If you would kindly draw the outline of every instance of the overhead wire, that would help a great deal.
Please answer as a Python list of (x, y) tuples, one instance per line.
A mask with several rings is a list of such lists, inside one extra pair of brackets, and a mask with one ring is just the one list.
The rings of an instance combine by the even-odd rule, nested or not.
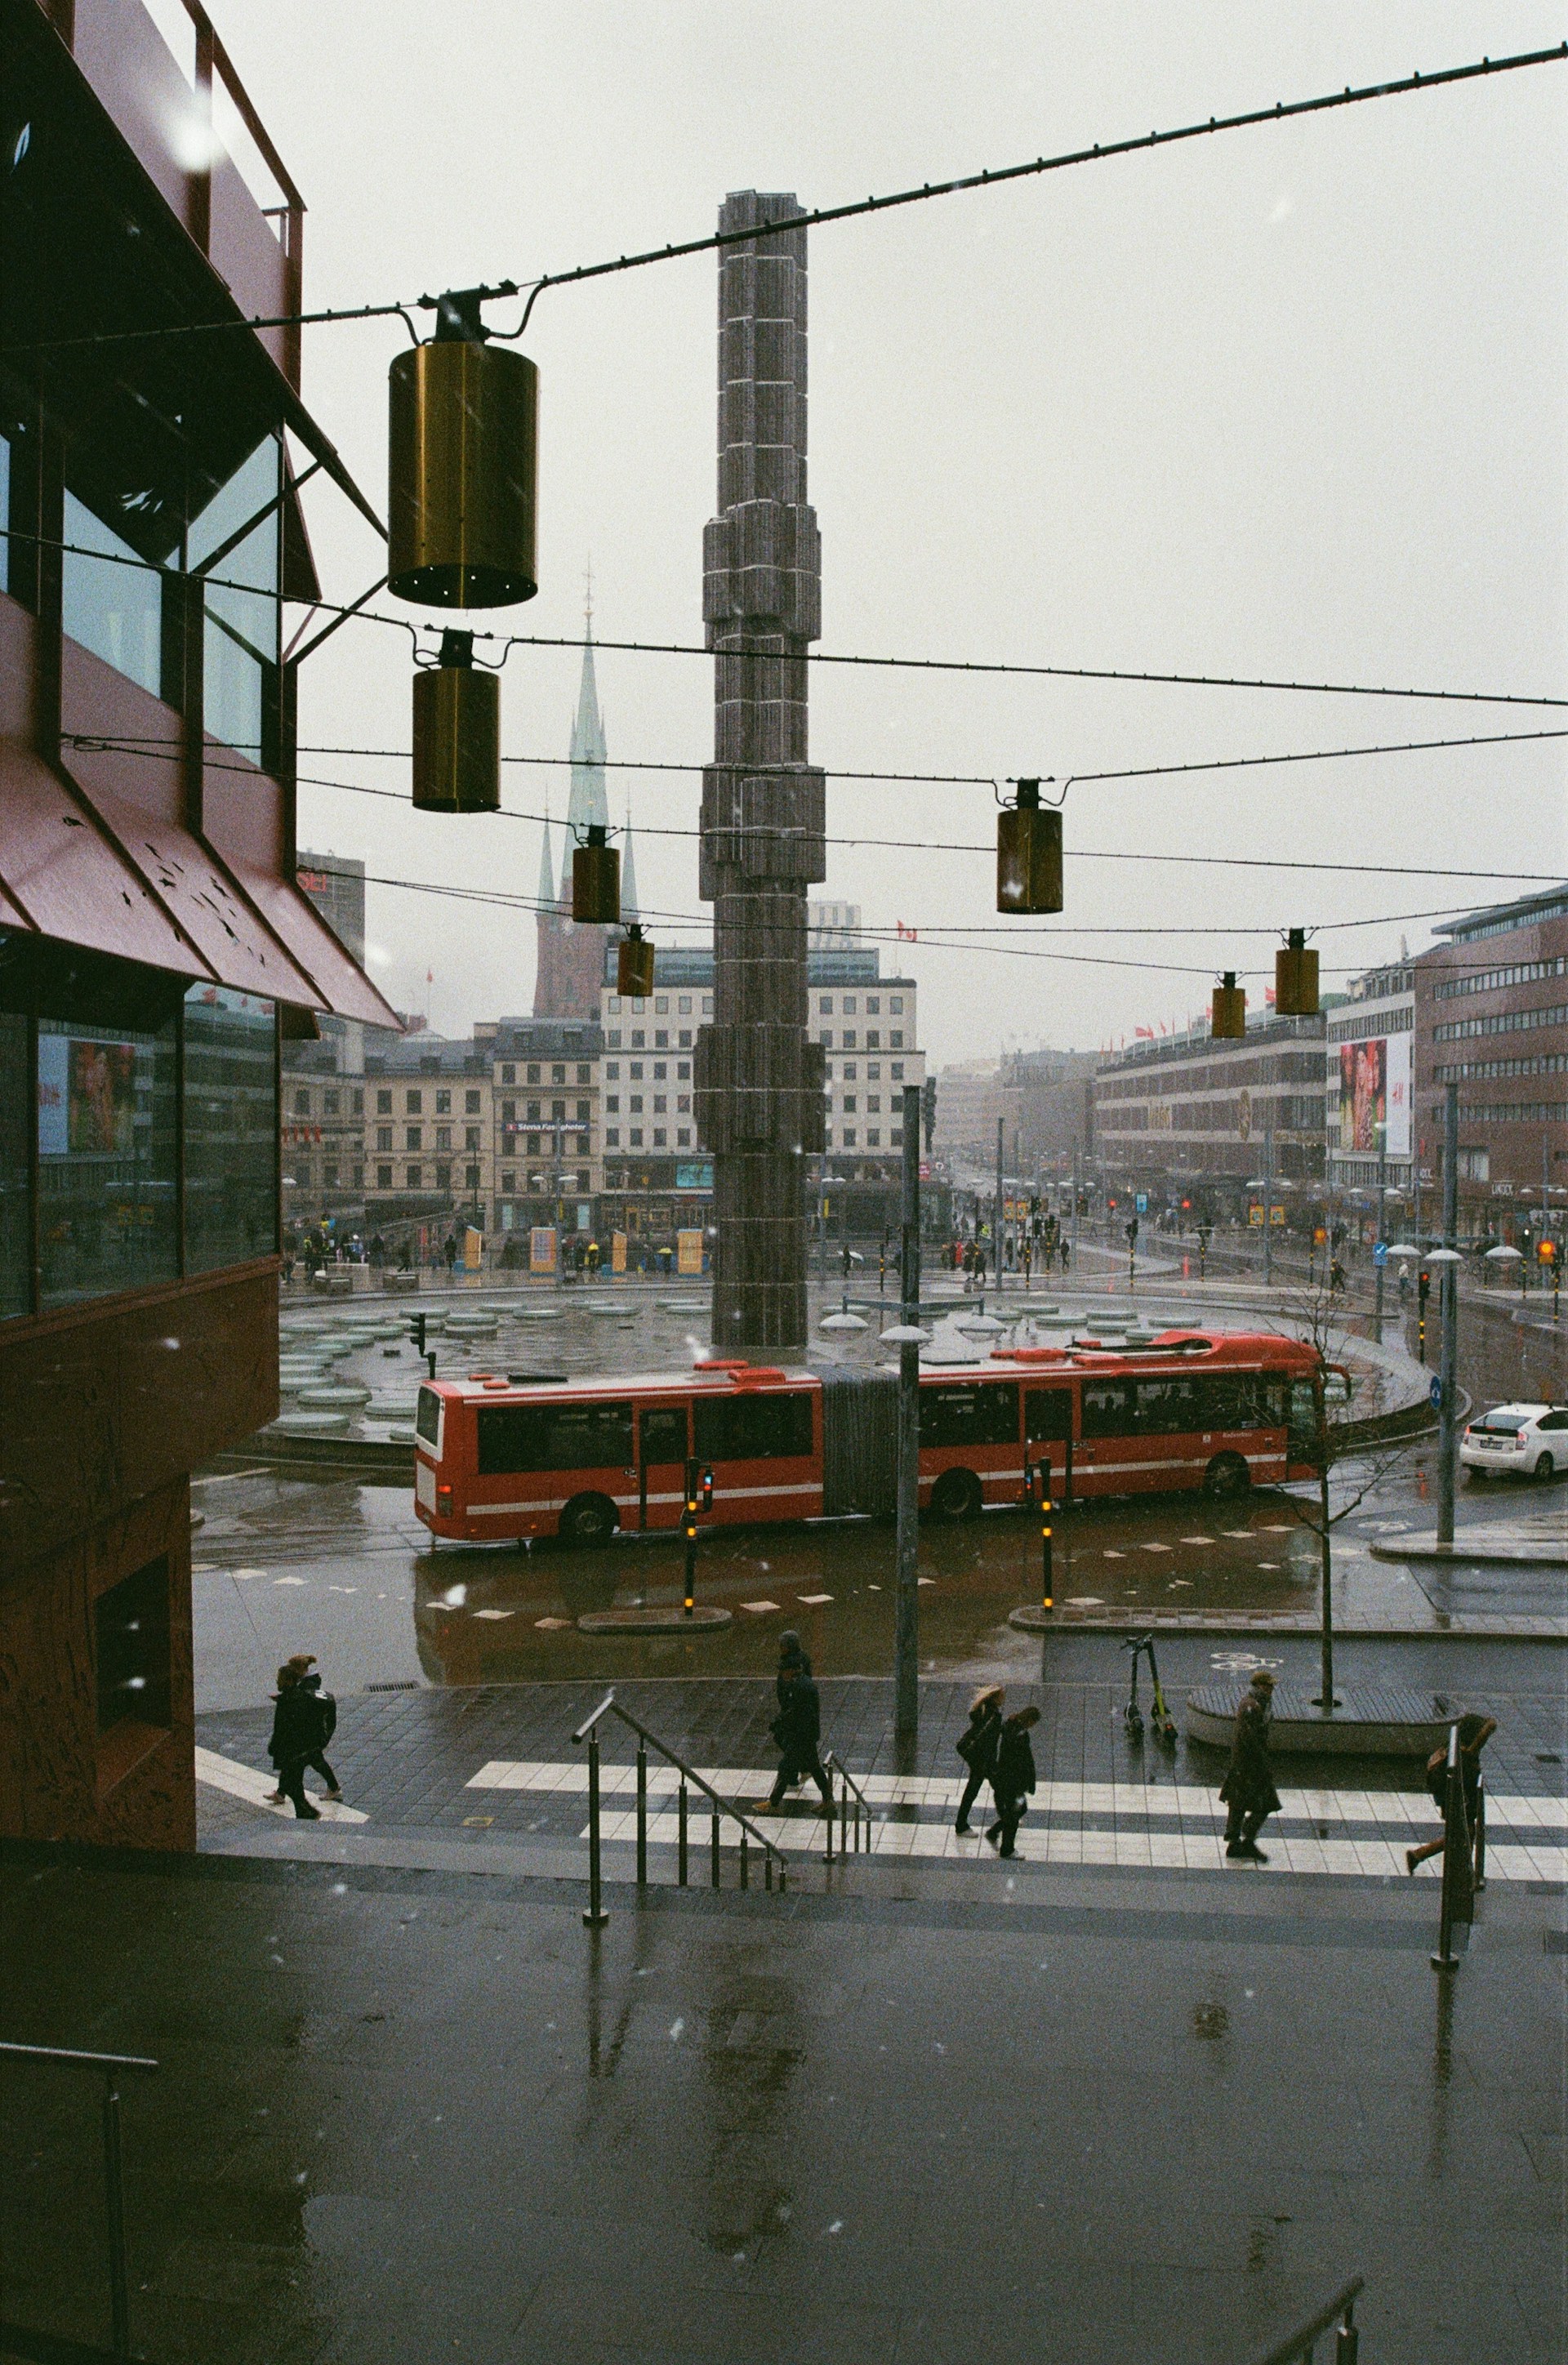
[[(510, 279), (460, 292), (476, 301), (499, 300), (526, 292), (525, 308), (515, 330), (497, 332), (507, 342), (521, 338), (539, 297), (547, 290), (972, 192), (1243, 129), (1331, 112), (1381, 99), (1419, 94), (1568, 59), (1568, 40), (1553, 47), (1483, 60), (1267, 106), (1092, 145), (828, 207), (802, 209), (787, 219), (715, 232), (521, 281)], [(13, 353), (49, 352), (152, 338), (331, 322), (439, 310), (446, 298), (428, 294), (380, 305), (168, 326), (153, 330), (109, 331), (15, 347)]]

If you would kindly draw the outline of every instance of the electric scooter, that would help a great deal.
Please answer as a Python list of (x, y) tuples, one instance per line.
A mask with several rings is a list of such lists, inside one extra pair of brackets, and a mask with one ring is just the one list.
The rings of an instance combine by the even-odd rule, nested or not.
[(1147, 1653), (1152, 1687), (1149, 1719), (1154, 1737), (1167, 1747), (1174, 1747), (1177, 1738), (1176, 1725), (1165, 1699), (1157, 1664), (1152, 1631), (1126, 1640), (1122, 1648), (1131, 1653), (1131, 1692), (1125, 1712), (1126, 1730), (1130, 1740), (1141, 1740), (1144, 1729), (1144, 1717), (1138, 1697), (1138, 1674), (1140, 1658)]

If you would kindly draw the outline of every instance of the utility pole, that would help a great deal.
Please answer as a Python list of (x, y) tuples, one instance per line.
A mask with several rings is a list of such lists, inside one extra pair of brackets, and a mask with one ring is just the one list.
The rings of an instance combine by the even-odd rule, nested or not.
[[(1441, 1345), (1438, 1542), (1452, 1543), (1454, 1533), (1454, 1506), (1457, 1452), (1457, 1362), (1458, 1262), (1444, 1261), (1440, 1267)], [(1445, 1085), (1443, 1197), (1444, 1247), (1451, 1250), (1457, 1248), (1458, 1209), (1458, 1083)]]
[[(911, 1743), (918, 1732), (918, 1599), (919, 1342), (907, 1335), (900, 1342), (896, 1519), (895, 1671), (895, 1735)], [(920, 1088), (913, 1085), (903, 1088), (901, 1252), (902, 1328), (906, 1333), (918, 1329), (921, 1295), (919, 1191)]]
[(1374, 1308), (1372, 1336), (1374, 1341), (1381, 1344), (1383, 1338), (1386, 1250), (1385, 1214), (1387, 1125), (1385, 1121), (1379, 1125), (1377, 1251), (1374, 1257)]
[(1271, 1117), (1265, 1125), (1265, 1171), (1263, 1216), (1264, 1247), (1263, 1276), (1266, 1287), (1271, 1284), (1272, 1270), (1271, 1225), (1273, 1175), (1273, 1127)]

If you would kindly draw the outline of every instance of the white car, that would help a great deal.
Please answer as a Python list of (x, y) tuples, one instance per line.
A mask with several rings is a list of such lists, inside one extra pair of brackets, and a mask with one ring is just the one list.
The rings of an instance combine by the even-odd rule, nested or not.
[(1460, 1462), (1477, 1474), (1526, 1474), (1545, 1481), (1568, 1468), (1568, 1407), (1537, 1404), (1503, 1404), (1467, 1425), (1461, 1442)]

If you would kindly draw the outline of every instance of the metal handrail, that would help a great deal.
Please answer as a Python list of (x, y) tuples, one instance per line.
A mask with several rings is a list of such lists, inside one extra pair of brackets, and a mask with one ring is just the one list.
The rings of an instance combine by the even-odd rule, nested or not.
[[(106, 2195), (106, 2235), (108, 2256), (112, 2349), (106, 2353), (116, 2359), (129, 2359), (129, 2289), (118, 2078), (122, 2072), (154, 2073), (161, 2066), (155, 2059), (0, 2041), (0, 2057), (94, 2069), (104, 2074), (103, 2127)], [(0, 2323), (0, 2346), (17, 2345), (17, 2354), (33, 2353), (30, 2336), (20, 2327)]]
[(1359, 2351), (1359, 2334), (1353, 2321), (1354, 2303), (1364, 2288), (1364, 2278), (1359, 2275), (1352, 2279), (1308, 2320), (1255, 2361), (1255, 2365), (1311, 2365), (1316, 2339), (1338, 2324), (1335, 2349), (1335, 2365), (1355, 2365)]
[(779, 1891), (787, 1888), (788, 1855), (654, 1732), (618, 1703), (612, 1688), (571, 1736), (574, 1744), (588, 1740), (589, 1817), (589, 1904), (583, 1916), (586, 1926), (601, 1928), (609, 1918), (601, 1904), (601, 1871), (599, 1721), (611, 1713), (638, 1735), (636, 1877), (639, 1888), (647, 1884), (646, 1803), (647, 1799), (647, 1750), (650, 1745), (681, 1776), (678, 1796), (678, 1886), (689, 1883), (688, 1787), (695, 1787), (711, 1804), (711, 1860), (712, 1887), (720, 1887), (721, 1826), (726, 1816), (740, 1828), (740, 1887), (749, 1888), (748, 1837), (763, 1851), (764, 1886), (771, 1891), (775, 1861), (778, 1865)]
[[(826, 1862), (834, 1861), (834, 1811), (832, 1804), (832, 1777), (835, 1772), (856, 1800), (853, 1853), (872, 1852), (871, 1834), (873, 1824), (870, 1804), (859, 1786), (834, 1753), (829, 1751), (822, 1762), (829, 1778), (829, 1799), (826, 1837)], [(848, 1821), (847, 1810), (841, 1802), (839, 1811), (839, 1859), (851, 1852), (845, 1843)], [(864, 1817), (865, 1840), (862, 1844), (862, 1813)]]

